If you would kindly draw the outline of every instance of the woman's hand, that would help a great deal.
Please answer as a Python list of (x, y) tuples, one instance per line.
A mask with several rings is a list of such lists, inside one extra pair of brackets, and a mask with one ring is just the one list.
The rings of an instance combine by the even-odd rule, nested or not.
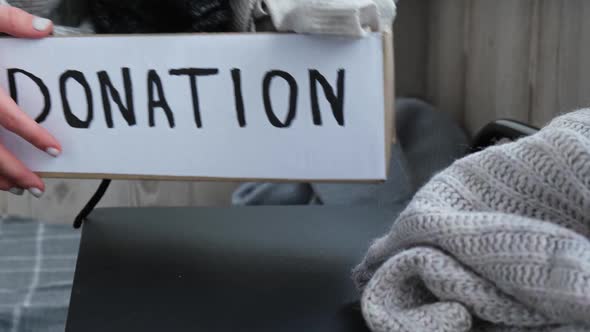
[[(38, 148), (52, 156), (57, 157), (61, 152), (61, 145), (49, 132), (38, 124), (34, 120), (21, 110), (6, 92), (0, 89), (0, 125), (6, 129), (18, 135)], [(0, 143), (0, 190), (7, 191), (17, 195), (22, 195), (26, 189), (36, 197), (40, 197), (46, 188), (42, 180), (28, 168)], [(0, 32), (16, 37), (25, 38), (42, 38), (48, 36), (53, 31), (53, 23), (49, 20), (34, 16), (20, 9), (10, 6), (0, 5)]]

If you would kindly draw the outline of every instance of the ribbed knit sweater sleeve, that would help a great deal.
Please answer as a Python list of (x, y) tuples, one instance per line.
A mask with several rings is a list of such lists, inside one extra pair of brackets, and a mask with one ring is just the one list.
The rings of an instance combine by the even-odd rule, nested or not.
[(493, 147), (455, 162), (451, 167), (437, 175), (419, 192), (407, 208), (394, 223), (390, 232), (372, 244), (365, 258), (352, 274), (363, 293), (362, 302), (363, 313), (372, 331), (468, 331), (481, 329), (488, 331), (551, 331), (561, 328), (590, 331), (590, 110), (585, 109), (558, 117), (537, 134), (512, 143)]
[(317, 34), (338, 35), (356, 37), (362, 37), (368, 32), (390, 30), (396, 14), (395, 0), (231, 0), (234, 13), (235, 29), (239, 31), (256, 31), (255, 21), (264, 17), (269, 17), (276, 31)]

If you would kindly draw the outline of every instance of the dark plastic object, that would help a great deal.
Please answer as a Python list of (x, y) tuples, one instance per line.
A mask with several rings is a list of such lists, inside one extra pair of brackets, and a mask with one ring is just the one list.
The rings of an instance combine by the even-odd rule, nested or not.
[(538, 132), (539, 129), (529, 125), (514, 120), (502, 119), (486, 125), (475, 137), (472, 147), (472, 152), (477, 152), (495, 144), (497, 142), (503, 139), (507, 139), (514, 141), (520, 138), (532, 135)]
[(208, 332), (368, 332), (358, 303), (360, 296), (352, 281), (351, 271), (362, 259), (372, 240), (388, 231), (394, 217), (390, 211), (372, 207), (311, 207), (186, 208), (131, 208), (95, 210), (84, 224), (66, 331), (111, 332), (143, 331)]

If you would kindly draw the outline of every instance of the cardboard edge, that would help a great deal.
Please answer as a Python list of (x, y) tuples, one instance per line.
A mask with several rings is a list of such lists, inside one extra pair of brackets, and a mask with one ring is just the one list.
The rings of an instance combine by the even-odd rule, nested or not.
[(67, 173), (59, 173), (37, 172), (36, 174), (41, 177), (47, 179), (82, 180), (100, 180), (104, 179), (119, 180), (158, 181), (176, 181), (199, 182), (264, 182), (287, 183), (300, 183), (304, 182), (315, 183), (332, 183), (355, 184), (375, 184), (383, 182), (382, 179), (294, 179), (272, 178), (256, 178), (206, 177), (176, 176), (146, 175), (116, 174)]
[(383, 52), (384, 74), (384, 102), (385, 140), (385, 151), (386, 165), (385, 175), (387, 179), (391, 175), (389, 171), (391, 162), (391, 157), (392, 145), (396, 143), (395, 114), (395, 66), (394, 43), (394, 37), (392, 31), (387, 31), (383, 33)]

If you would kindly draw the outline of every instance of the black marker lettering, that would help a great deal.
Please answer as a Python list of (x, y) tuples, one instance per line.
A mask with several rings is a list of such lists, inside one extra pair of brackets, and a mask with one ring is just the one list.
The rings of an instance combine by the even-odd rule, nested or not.
[(241, 73), (240, 69), (232, 69), (231, 72), (234, 88), (234, 96), (238, 121), (241, 128), (246, 127), (247, 124), (246, 121), (244, 103), (242, 92), (241, 81)]
[(120, 112), (130, 127), (136, 125), (136, 121), (133, 98), (133, 88), (129, 68), (122, 68), (123, 82), (125, 93), (126, 105), (123, 104), (120, 94), (114, 87), (106, 71), (101, 71), (97, 73), (101, 89), (103, 106), (105, 113), (105, 117), (108, 128), (113, 128), (114, 126), (111, 104), (109, 99), (109, 95), (119, 108)]
[(327, 99), (331, 106), (333, 115), (340, 126), (344, 126), (344, 106), (345, 70), (338, 70), (337, 87), (337, 93), (334, 93), (334, 91), (325, 77), (317, 70), (309, 70), (311, 94), (311, 104), (314, 124), (320, 126), (322, 125), (322, 121), (318, 97), (318, 89), (317, 84), (318, 82), (321, 86)]
[[(74, 128), (88, 128), (93, 119), (93, 103), (92, 92), (88, 83), (83, 73), (79, 71), (69, 70), (62, 74), (60, 78), (60, 90), (65, 118), (69, 125)], [(73, 114), (68, 100), (67, 91), (67, 81), (71, 78), (76, 81), (84, 88), (87, 104), (88, 115), (85, 121), (83, 121)]]
[[(150, 70), (148, 73), (148, 93), (149, 127), (155, 127), (155, 114), (154, 110), (159, 107), (164, 111), (169, 123), (170, 127), (174, 129), (175, 125), (174, 116), (170, 107), (166, 100), (163, 89), (161, 80), (159, 76), (155, 70)], [(154, 101), (154, 84), (158, 94), (158, 99)]]
[(219, 71), (218, 69), (200, 68), (185, 68), (183, 69), (174, 69), (170, 70), (170, 75), (179, 76), (185, 75), (190, 77), (190, 81), (192, 94), (193, 108), (195, 121), (197, 128), (202, 128), (202, 121), (200, 112), (199, 97), (198, 93), (197, 76), (208, 76), (217, 75)]
[(15, 75), (19, 73), (23, 74), (30, 78), (39, 88), (44, 98), (44, 107), (41, 113), (35, 120), (36, 122), (40, 123), (44, 121), (50, 113), (51, 107), (51, 100), (49, 92), (47, 87), (40, 78), (36, 76), (31, 73), (24, 70), (15, 68), (8, 69), (9, 88), (11, 97), (18, 104), (18, 97), (16, 81)]
[[(285, 128), (290, 126), (296, 115), (297, 108), (298, 88), (295, 78), (287, 72), (275, 70), (276, 71), (271, 71), (266, 74), (263, 83), (263, 94), (265, 110), (268, 118), (272, 125), (279, 128)], [(270, 93), (270, 88), (272, 81), (275, 77), (279, 77), (285, 80), (289, 84), (290, 90), (289, 109), (285, 123), (281, 122), (276, 116), (272, 108), (272, 105)]]

